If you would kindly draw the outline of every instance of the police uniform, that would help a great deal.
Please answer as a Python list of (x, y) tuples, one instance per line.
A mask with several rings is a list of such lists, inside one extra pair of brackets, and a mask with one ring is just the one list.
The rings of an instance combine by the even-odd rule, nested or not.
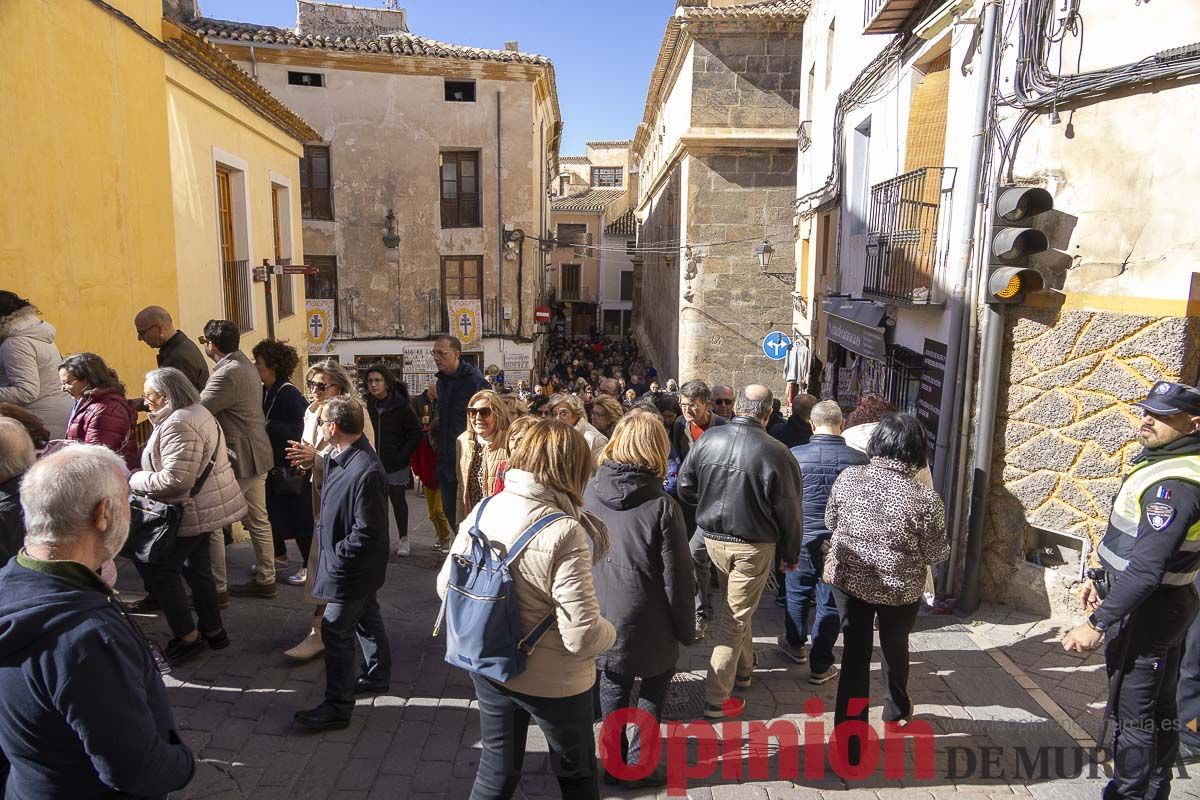
[[(1093, 577), (1104, 601), (1088, 618), (1090, 626), (1105, 633), (1113, 735), (1114, 776), (1103, 792), (1104, 799), (1166, 797), (1179, 745), (1179, 725), (1176, 693), (1184, 639), (1200, 605), (1194, 583), (1200, 573), (1200, 435), (1191, 434), (1160, 448), (1142, 450), (1119, 490), (1098, 553), (1104, 572)], [(1158, 382), (1145, 402), (1134, 404), (1158, 416), (1184, 412), (1200, 415), (1200, 391), (1186, 385)]]

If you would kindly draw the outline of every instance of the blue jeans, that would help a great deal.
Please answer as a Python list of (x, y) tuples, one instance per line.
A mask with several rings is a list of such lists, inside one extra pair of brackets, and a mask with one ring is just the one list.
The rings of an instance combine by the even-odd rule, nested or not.
[(785, 630), (788, 643), (793, 646), (806, 644), (809, 637), (808, 614), (811, 607), (815, 606), (809, 662), (811, 671), (815, 673), (826, 672), (834, 663), (833, 649), (837, 640), (840, 625), (838, 611), (830, 586), (822, 580), (825, 557), (820, 551), (819, 541), (801, 548), (800, 560), (796, 569), (785, 574), (786, 600)]
[(363, 653), (364, 663), (361, 678), (377, 686), (385, 687), (390, 683), (391, 657), (387, 635), (375, 594), (342, 603), (328, 603), (325, 608), (322, 626), (322, 639), (325, 646), (326, 686), (326, 702), (345, 717), (349, 718), (354, 708), (355, 666), (354, 641), (356, 637)]
[(481, 750), (476, 777), (469, 800), (506, 800), (514, 795), (520, 782), (529, 724), (534, 721), (545, 736), (550, 756), (549, 763), (558, 780), (561, 796), (565, 800), (599, 800), (595, 743), (593, 733), (594, 704), (592, 689), (574, 696), (546, 698), (521, 694), (475, 674), (471, 674), (479, 705)]

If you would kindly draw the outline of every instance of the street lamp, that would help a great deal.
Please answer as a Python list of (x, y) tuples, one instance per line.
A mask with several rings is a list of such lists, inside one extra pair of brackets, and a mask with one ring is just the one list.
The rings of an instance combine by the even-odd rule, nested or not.
[(400, 242), (400, 237), (396, 230), (396, 217), (393, 210), (389, 208), (385, 218), (387, 225), (386, 233), (383, 235), (382, 239), (385, 246), (385, 260), (394, 263), (398, 263), (399, 259), (398, 247)]
[(756, 247), (755, 252), (757, 256), (761, 269), (764, 273), (768, 270), (774, 250), (768, 240), (764, 239), (762, 243)]

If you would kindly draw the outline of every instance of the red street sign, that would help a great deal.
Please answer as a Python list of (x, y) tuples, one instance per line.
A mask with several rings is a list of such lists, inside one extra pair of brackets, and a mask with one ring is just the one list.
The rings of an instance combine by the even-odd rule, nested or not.
[(320, 271), (319, 267), (315, 266), (300, 264), (302, 265), (291, 265), (275, 266), (276, 274), (280, 274), (291, 275), (295, 274), (308, 275), (317, 275)]
[(551, 316), (551, 312), (549, 306), (540, 306), (535, 309), (534, 319), (537, 324), (545, 324), (549, 323)]

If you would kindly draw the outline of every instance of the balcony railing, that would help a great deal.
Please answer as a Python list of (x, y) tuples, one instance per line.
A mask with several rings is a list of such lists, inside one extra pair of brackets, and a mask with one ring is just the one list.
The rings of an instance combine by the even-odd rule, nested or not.
[(568, 286), (556, 288), (552, 286), (547, 288), (546, 295), (547, 302), (572, 302), (595, 303), (597, 299), (595, 291), (591, 287)]
[(873, 186), (868, 219), (864, 297), (905, 305), (937, 305), (944, 302), (943, 277), (945, 266), (955, 168), (927, 166)]
[(914, 9), (922, 4), (923, 0), (864, 0), (864, 34), (889, 33), (897, 33), (902, 31), (905, 23)]
[(251, 275), (247, 260), (236, 260), (222, 263), (222, 275), (224, 294), (224, 308), (225, 318), (236, 323), (240, 331), (244, 333), (253, 329), (252, 305), (253, 301)]

